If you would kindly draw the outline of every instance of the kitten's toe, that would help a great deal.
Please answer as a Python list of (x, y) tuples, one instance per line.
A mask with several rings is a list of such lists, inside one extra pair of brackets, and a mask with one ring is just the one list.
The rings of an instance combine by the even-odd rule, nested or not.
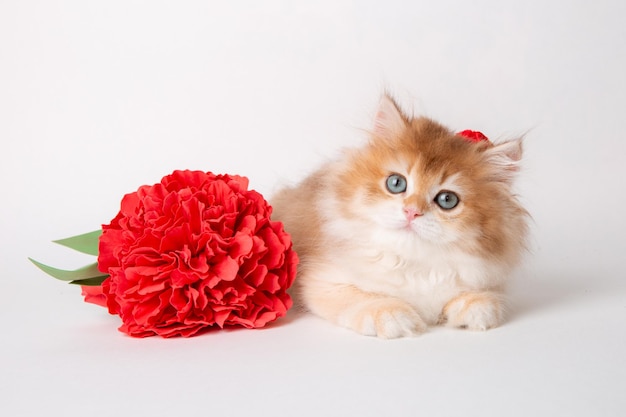
[(352, 309), (340, 319), (340, 324), (352, 329), (362, 334), (370, 336), (375, 336), (386, 339), (415, 336), (424, 332), (427, 328), (426, 324), (415, 310), (409, 305), (401, 300), (384, 298), (379, 300), (371, 300)]
[(471, 330), (482, 331), (496, 327), (501, 323), (503, 314), (504, 304), (499, 294), (488, 292), (482, 292), (480, 293), (465, 293), (451, 300), (444, 308), (443, 312), (444, 320), (447, 326), (452, 327), (465, 328)]

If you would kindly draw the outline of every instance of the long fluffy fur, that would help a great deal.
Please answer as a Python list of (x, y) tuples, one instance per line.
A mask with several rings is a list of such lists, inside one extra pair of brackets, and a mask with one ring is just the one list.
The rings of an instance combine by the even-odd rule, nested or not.
[[(296, 186), (281, 190), (272, 200), (274, 219), (281, 220), (292, 237), (301, 261), (293, 295), (300, 305), (325, 319), (363, 334), (387, 338), (417, 335), (430, 325), (441, 324), (484, 331), (501, 323), (504, 315), (504, 285), (507, 277), (519, 261), (525, 245), (527, 214), (510, 189), (522, 154), (521, 139), (493, 145), (486, 142), (470, 143), (436, 122), (426, 118), (412, 118), (403, 113), (392, 99), (385, 95), (381, 100), (369, 142), (359, 148), (347, 150), (337, 160), (327, 163)], [(460, 198), (459, 206), (444, 211), (435, 204), (435, 196), (442, 190), (455, 192)], [(407, 190), (399, 194), (390, 194), (385, 185), (387, 178), (395, 173), (407, 178)], [(404, 211), (420, 214), (409, 218)]]

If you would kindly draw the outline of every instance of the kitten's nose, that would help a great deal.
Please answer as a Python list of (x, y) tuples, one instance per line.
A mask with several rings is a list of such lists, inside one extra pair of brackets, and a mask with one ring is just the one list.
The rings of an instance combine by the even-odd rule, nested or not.
[(412, 207), (408, 207), (403, 209), (406, 217), (408, 221), (411, 221), (418, 217), (422, 216), (424, 214), (420, 212), (416, 208)]

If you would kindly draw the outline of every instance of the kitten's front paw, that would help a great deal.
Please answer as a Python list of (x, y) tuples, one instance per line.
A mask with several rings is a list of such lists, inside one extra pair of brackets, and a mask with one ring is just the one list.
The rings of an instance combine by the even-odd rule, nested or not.
[(408, 304), (402, 300), (391, 298), (383, 298), (379, 299), (375, 299), (360, 303), (342, 314), (338, 319), (339, 324), (354, 330), (364, 335), (375, 336), (386, 339), (413, 336), (423, 333), (427, 328), (426, 324), (415, 310)]
[(464, 328), (481, 331), (496, 327), (501, 323), (503, 315), (504, 306), (501, 295), (491, 292), (480, 292), (478, 293), (464, 293), (448, 302), (442, 312), (443, 320), (447, 326), (454, 327)]

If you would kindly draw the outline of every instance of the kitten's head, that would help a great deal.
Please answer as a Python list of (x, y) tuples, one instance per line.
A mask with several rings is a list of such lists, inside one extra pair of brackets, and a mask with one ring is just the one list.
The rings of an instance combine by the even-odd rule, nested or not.
[(522, 154), (521, 139), (494, 145), (487, 141), (475, 143), (455, 134), (441, 125), (426, 118), (413, 118), (404, 114), (390, 97), (384, 95), (378, 109), (369, 145), (348, 154), (346, 164), (336, 184), (343, 215), (361, 220), (387, 237), (403, 237), (397, 241), (415, 240), (421, 244), (442, 247), (455, 247), (480, 256), (502, 258), (517, 257), (523, 245), (526, 232), (526, 213), (512, 193), (511, 188)]

